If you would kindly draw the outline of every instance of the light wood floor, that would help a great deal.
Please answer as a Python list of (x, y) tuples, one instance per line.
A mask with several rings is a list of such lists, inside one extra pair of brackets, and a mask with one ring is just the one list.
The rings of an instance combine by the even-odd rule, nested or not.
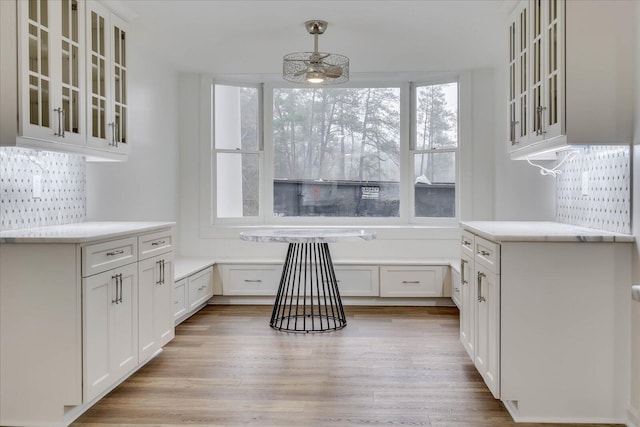
[(337, 332), (307, 335), (278, 332), (269, 328), (270, 306), (209, 306), (178, 326), (175, 338), (162, 353), (79, 418), (72, 426), (177, 426), (184, 425), (219, 426), (309, 426), (313, 427), (375, 425), (453, 427), (476, 427), (533, 426), (538, 424), (515, 424), (499, 401), (492, 397), (458, 340), (458, 313), (455, 308), (417, 307), (346, 307), (348, 326)]

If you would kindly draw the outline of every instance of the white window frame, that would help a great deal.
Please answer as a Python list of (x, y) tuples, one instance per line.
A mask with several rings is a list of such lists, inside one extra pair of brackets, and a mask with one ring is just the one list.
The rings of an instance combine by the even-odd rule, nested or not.
[[(446, 74), (411, 82), (410, 86), (411, 98), (411, 103), (410, 112), (411, 116), (409, 150), (409, 165), (408, 172), (410, 181), (409, 188), (409, 222), (412, 224), (423, 224), (449, 226), (457, 225), (460, 217), (459, 206), (460, 208), (460, 180), (461, 176), (460, 171), (461, 125), (460, 126), (461, 112), (462, 91), (461, 76), (458, 74)], [(420, 87), (444, 84), (457, 83), (458, 87), (457, 118), (457, 148), (453, 149), (416, 149), (417, 143), (417, 134), (416, 130), (417, 120), (417, 89)], [(449, 152), (455, 152), (455, 213), (454, 217), (419, 217), (415, 215), (415, 199), (414, 172), (414, 154), (442, 153), (446, 153)]]
[[(217, 79), (212, 75), (201, 76), (200, 140), (200, 236), (205, 237), (215, 237), (228, 234), (227, 230), (234, 234), (238, 231), (258, 226), (264, 228), (293, 226), (320, 227), (324, 226), (347, 227), (359, 226), (372, 228), (457, 227), (461, 217), (461, 200), (471, 202), (471, 195), (462, 190), (471, 184), (470, 165), (472, 154), (467, 144), (471, 137), (471, 78), (469, 72), (441, 74), (403, 81), (371, 81), (351, 82), (339, 86), (347, 88), (388, 87), (400, 88), (400, 209), (398, 217), (278, 217), (273, 215), (273, 179), (274, 175), (273, 118), (273, 90), (279, 88), (308, 88), (303, 86), (277, 81), (258, 83)], [(215, 162), (216, 155), (214, 136), (214, 84), (244, 87), (256, 87), (259, 91), (259, 108), (261, 112), (260, 153), (261, 158), (260, 165), (259, 215), (255, 217), (217, 218), (215, 177), (217, 172)], [(458, 82), (458, 147), (456, 151), (456, 173), (455, 216), (450, 218), (426, 217), (415, 217), (415, 203), (413, 157), (415, 142), (415, 86)], [(464, 168), (470, 173), (463, 173)]]
[[(263, 96), (263, 84), (237, 82), (217, 79), (210, 79), (209, 101), (209, 107), (210, 115), (209, 120), (211, 124), (209, 129), (210, 141), (208, 153), (210, 168), (210, 172), (207, 179), (210, 186), (210, 203), (206, 203), (210, 208), (209, 220), (211, 226), (232, 226), (252, 224), (264, 224), (265, 211), (264, 207), (263, 196), (265, 192), (264, 177), (264, 140), (263, 107), (264, 103)], [(253, 88), (258, 91), (258, 142), (258, 148), (255, 150), (243, 149), (226, 149), (216, 148), (215, 133), (215, 85), (220, 85), (236, 87)], [(220, 153), (239, 154), (253, 154), (259, 156), (259, 169), (258, 174), (259, 178), (259, 203), (257, 216), (237, 217), (217, 217), (217, 186), (215, 182), (217, 175), (217, 158)]]

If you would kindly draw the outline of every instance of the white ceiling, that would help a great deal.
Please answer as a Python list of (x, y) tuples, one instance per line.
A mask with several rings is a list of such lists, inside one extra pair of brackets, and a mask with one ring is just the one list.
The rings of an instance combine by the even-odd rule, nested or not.
[(362, 73), (411, 73), (493, 67), (503, 63), (506, 49), (505, 0), (406, 0), (374, 1), (356, 0), (346, 1), (304, 0), (300, 1), (244, 0), (226, 1), (210, 0), (108, 0), (120, 14), (128, 14), (131, 21), (130, 35), (160, 58), (181, 71), (207, 72), (219, 75), (280, 74), (282, 65), (282, 56), (293, 51), (313, 51), (313, 37), (305, 31), (304, 20), (321, 19), (329, 22), (327, 32), (319, 38), (319, 50), (349, 56), (352, 77)]

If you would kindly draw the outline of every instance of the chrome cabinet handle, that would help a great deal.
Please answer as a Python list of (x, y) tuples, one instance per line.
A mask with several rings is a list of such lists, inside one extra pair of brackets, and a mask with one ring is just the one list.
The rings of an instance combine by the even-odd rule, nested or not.
[(536, 109), (537, 116), (538, 120), (538, 125), (536, 131), (536, 135), (538, 136), (546, 134), (546, 131), (543, 131), (543, 112), (546, 108), (539, 105)]
[(115, 299), (112, 300), (112, 303), (118, 304), (123, 302), (122, 290), (123, 276), (122, 274), (116, 274), (112, 276), (112, 279), (115, 279)]
[(155, 263), (158, 265), (159, 278), (156, 282), (157, 285), (160, 285), (165, 284), (165, 263), (164, 259), (160, 260)]
[(121, 274), (119, 274), (120, 292), (119, 302), (122, 303), (123, 301), (123, 291), (122, 293), (123, 285), (123, 275)]
[(481, 286), (482, 282), (482, 278), (487, 276), (483, 273), (478, 271), (477, 276), (477, 292), (478, 296), (477, 298), (478, 302), (482, 302), (487, 300), (482, 295)]
[(161, 245), (166, 243), (166, 241), (164, 240), (161, 240), (151, 243), (151, 246), (156, 246)]
[(60, 107), (61, 108), (54, 109), (54, 112), (57, 112), (58, 116), (58, 131), (53, 135), (58, 136), (63, 138), (65, 137), (65, 133), (64, 124), (65, 113), (64, 109)]
[(117, 273), (116, 275), (112, 275), (112, 280), (116, 279), (115, 280), (115, 299), (112, 299), (112, 303), (119, 304), (119, 276)]
[(206, 288), (206, 285), (204, 285), (200, 287), (199, 286), (198, 291), (200, 291)]
[(403, 280), (402, 283), (405, 284), (417, 284), (421, 282), (419, 281), (409, 281)]
[(518, 141), (516, 141), (516, 125), (520, 124), (519, 123), (519, 121), (511, 121), (510, 126), (511, 145), (515, 145), (518, 144)]
[(118, 146), (118, 142), (116, 138), (116, 133), (118, 126), (119, 125), (115, 122), (112, 122), (108, 124), (112, 129), (112, 138), (110, 143), (108, 144), (111, 146), (116, 147)]
[(156, 261), (156, 263), (158, 267), (158, 280), (155, 282), (157, 286), (158, 285), (162, 284), (162, 273), (161, 260)]
[(477, 253), (484, 256), (489, 256), (491, 252), (483, 250), (479, 250)]
[(464, 239), (463, 238), (462, 243), (464, 246), (468, 246), (472, 243), (470, 241)]
[(468, 262), (467, 260), (463, 259), (461, 259), (461, 282), (464, 286), (464, 284), (468, 284), (468, 282), (465, 277), (465, 266)]
[(114, 256), (119, 254), (123, 254), (124, 252), (124, 250), (115, 250), (117, 251), (108, 252), (107, 251), (106, 256)]
[(260, 283), (263, 281), (259, 279), (244, 279), (244, 282), (251, 283)]

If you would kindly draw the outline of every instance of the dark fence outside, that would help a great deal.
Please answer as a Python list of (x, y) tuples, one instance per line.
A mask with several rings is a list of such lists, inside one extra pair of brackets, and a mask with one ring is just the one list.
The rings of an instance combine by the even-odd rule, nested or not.
[[(325, 181), (303, 180), (274, 180), (274, 214), (278, 216), (318, 216), (341, 217), (399, 217), (399, 183), (386, 181), (371, 181), (364, 183), (360, 181)], [(416, 197), (416, 216), (423, 217), (455, 217), (455, 184), (425, 184), (419, 183), (415, 185)]]

